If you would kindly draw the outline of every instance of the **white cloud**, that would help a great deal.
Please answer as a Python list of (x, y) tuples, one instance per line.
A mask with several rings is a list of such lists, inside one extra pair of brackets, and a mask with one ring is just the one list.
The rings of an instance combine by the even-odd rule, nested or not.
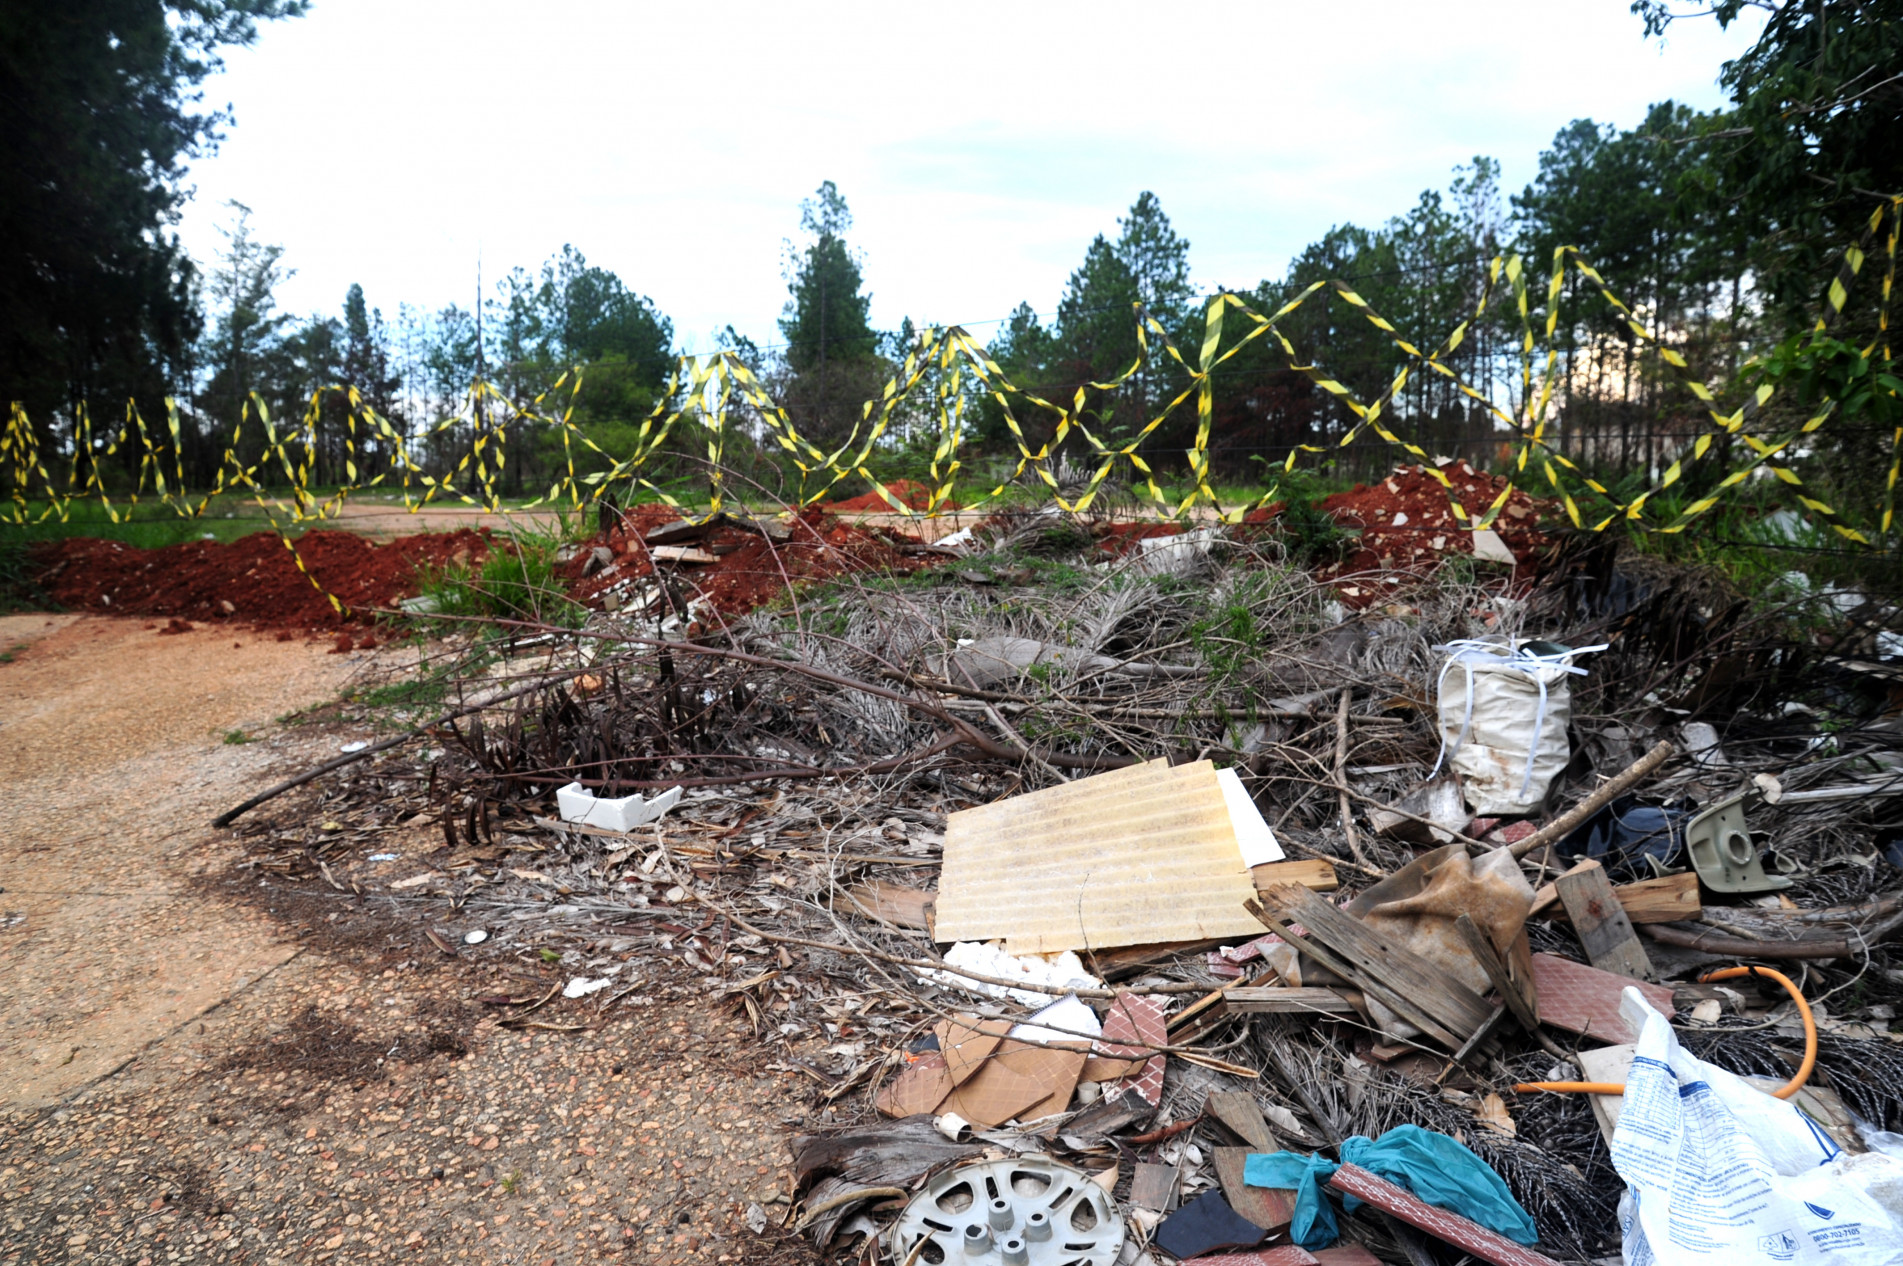
[(305, 18), (269, 25), (255, 48), (234, 52), (206, 95), (237, 112), (222, 151), (196, 164), (184, 237), (201, 259), (213, 253), (227, 197), (252, 205), (259, 233), (283, 244), (296, 275), (281, 296), (293, 311), (335, 311), (353, 280), (383, 309), (471, 301), (479, 250), (486, 280), (515, 265), (533, 268), (567, 241), (656, 301), (688, 339), (727, 325), (769, 342), (784, 295), (780, 244), (796, 229), (797, 203), (823, 179), (836, 180), (853, 208), (876, 320), (985, 321), (1025, 300), (1048, 310), (1093, 233), (1108, 232), (1141, 189), (1153, 189), (1185, 237), (1198, 283), (1244, 285), (1282, 273), (1290, 256), (1334, 223), (1384, 221), (1477, 153), (1500, 159), (1509, 190), (1532, 178), (1540, 149), (1574, 117), (1635, 125), (1648, 103), (1670, 97), (1707, 109), (1719, 104), (1718, 65), (1747, 45), (1749, 32), (1681, 22), (1666, 45), (1645, 41), (1625, 0), (1468, 0), (1460, 4), (1112, 4), (814, 5), (733, 0), (708, 7), (576, 0), (523, 5), (496, 0), (318, 0)]

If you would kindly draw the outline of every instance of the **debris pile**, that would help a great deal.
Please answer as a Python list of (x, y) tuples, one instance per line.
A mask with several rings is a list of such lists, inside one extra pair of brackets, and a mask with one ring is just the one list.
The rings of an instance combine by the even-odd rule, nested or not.
[[(749, 1019), (759, 1048), (739, 1057), (811, 1079), (813, 1101), (792, 1136), (785, 1200), (746, 1215), (761, 1232), (804, 1235), (831, 1261), (1149, 1263), (1585, 1263), (1620, 1251), (1622, 1196), (1676, 1208), (1688, 1174), (1760, 1148), (1726, 1200), (1811, 1173), (1774, 1247), (1798, 1260), (1845, 1225), (1796, 1206), (1852, 1211), (1874, 1253), (1903, 1231), (1886, 1153), (1903, 1127), (1903, 963), (1891, 943), (1903, 920), (1903, 727), (1893, 663), (1832, 651), (1815, 634), (1839, 608), (1752, 604), (1701, 579), (1606, 554), (1553, 561), (1547, 574), (1422, 576), (1400, 604), (1354, 609), (1263, 537), (1206, 528), (1110, 551), (1095, 523), (1046, 515), (974, 528), (956, 563), (896, 585), (941, 556), (826, 517), (690, 523), (643, 506), (564, 563), (594, 610), (582, 628), (524, 628), (464, 644), (440, 716), (412, 715), (422, 757), (400, 740), (239, 821), (255, 866), (269, 877), (406, 903), (448, 951), (545, 960), (547, 980), (493, 1002), (501, 1025), (572, 1026), (662, 997), (713, 997)], [(1651, 1258), (1673, 1266), (1709, 1258), (1662, 1219), (1640, 1217)], [(1864, 615), (1893, 631), (1898, 612), (1873, 601)], [(1723, 1159), (1699, 1152), (1699, 1137), (1732, 1138)], [(738, 586), (772, 569), (764, 597)]]
[(575, 548), (562, 574), (575, 600), (606, 611), (681, 616), (697, 630), (767, 605), (792, 600), (802, 587), (846, 575), (905, 575), (945, 557), (896, 530), (854, 526), (817, 507), (782, 519), (725, 514), (708, 520), (687, 520), (665, 505), (645, 504), (615, 515), (609, 528)]

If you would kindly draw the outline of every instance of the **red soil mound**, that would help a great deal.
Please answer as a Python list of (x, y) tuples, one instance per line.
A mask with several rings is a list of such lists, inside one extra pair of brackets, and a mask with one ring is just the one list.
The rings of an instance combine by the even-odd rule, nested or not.
[[(1319, 505), (1344, 526), (1361, 530), (1357, 546), (1344, 560), (1318, 571), (1318, 578), (1327, 579), (1371, 572), (1411, 572), (1425, 575), (1447, 554), (1473, 552), (1473, 533), (1452, 514), (1448, 489), (1420, 466), (1399, 467), (1387, 480), (1328, 496)], [(1534, 562), (1548, 540), (1536, 527), (1545, 505), (1516, 487), (1492, 527), (1522, 566)], [(1485, 513), (1508, 481), (1476, 471), (1463, 460), (1440, 466), (1470, 519)], [(1362, 594), (1343, 592), (1348, 599), (1381, 597), (1375, 586), (1369, 585)]]
[(147, 550), (92, 538), (70, 538), (38, 547), (41, 586), (61, 605), (96, 612), (182, 618), (204, 621), (231, 620), (262, 628), (305, 630), (328, 629), (370, 619), (355, 609), (394, 606), (399, 599), (414, 594), (418, 567), (479, 560), (489, 550), (487, 535), (465, 528), (453, 532), (418, 534), (379, 545), (352, 533), (324, 530), (307, 532), (296, 540), (297, 552), (312, 575), (353, 612), (341, 618), (298, 566), (275, 533), (255, 533), (228, 544), (204, 541)]
[[(910, 573), (932, 564), (938, 557), (923, 552), (917, 542), (898, 533), (843, 523), (816, 507), (803, 512), (788, 525), (792, 539), (778, 543), (753, 532), (722, 526), (687, 544), (691, 549), (715, 556), (712, 563), (661, 561), (661, 570), (678, 578), (683, 599), (728, 617), (737, 616), (792, 592), (806, 584), (856, 573)], [(563, 569), (573, 598), (591, 607), (604, 607), (611, 601), (659, 614), (665, 600), (653, 595), (653, 586), (642, 582), (654, 572), (643, 536), (654, 528), (679, 520), (678, 512), (648, 504), (627, 511), (624, 525), (592, 543), (612, 550), (614, 562), (584, 578), (579, 574), (588, 563), (589, 550)]]
[[(929, 505), (933, 490), (913, 480), (901, 479), (885, 484), (886, 490), (899, 502), (912, 510), (923, 510)], [(824, 508), (836, 512), (892, 512), (892, 506), (875, 492), (869, 492), (843, 501), (825, 504)], [(941, 508), (951, 510), (959, 509), (956, 503), (948, 501)]]

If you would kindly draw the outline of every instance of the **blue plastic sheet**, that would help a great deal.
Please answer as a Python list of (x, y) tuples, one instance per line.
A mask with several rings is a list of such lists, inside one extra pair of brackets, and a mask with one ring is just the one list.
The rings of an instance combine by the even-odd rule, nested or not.
[[(1430, 1205), (1456, 1212), (1525, 1246), (1537, 1243), (1536, 1227), (1499, 1176), (1459, 1141), (1412, 1124), (1389, 1130), (1378, 1141), (1356, 1135), (1340, 1144), (1341, 1162), (1354, 1164), (1402, 1187)], [(1339, 1234), (1334, 1212), (1322, 1189), (1339, 1165), (1316, 1154), (1278, 1153), (1249, 1155), (1245, 1165), (1245, 1182), (1252, 1186), (1295, 1190), (1296, 1200), (1290, 1228), (1291, 1239), (1306, 1250), (1333, 1246)], [(1344, 1205), (1351, 1213), (1362, 1202), (1346, 1196)]]

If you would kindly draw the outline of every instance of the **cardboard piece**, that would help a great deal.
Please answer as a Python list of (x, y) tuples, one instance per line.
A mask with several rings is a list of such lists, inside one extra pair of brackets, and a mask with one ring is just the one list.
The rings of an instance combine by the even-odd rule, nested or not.
[(1049, 1097), (1050, 1088), (1037, 1079), (1004, 1066), (987, 1063), (978, 1076), (955, 1088), (939, 1105), (939, 1113), (953, 1113), (981, 1129), (992, 1129), (1005, 1123), (1026, 1109)]
[(953, 1112), (980, 1128), (994, 1128), (1012, 1119), (1032, 1120), (1067, 1108), (1086, 1058), (1081, 1052), (1031, 1046), (1005, 1039), (975, 1073), (957, 1085), (941, 1104), (941, 1111)]
[(1154, 1244), (1177, 1257), (1186, 1259), (1225, 1249), (1247, 1249), (1258, 1245), (1268, 1235), (1264, 1229), (1238, 1214), (1218, 1191), (1209, 1191), (1184, 1206), (1159, 1223), (1153, 1236)]
[(1621, 993), (1625, 987), (1637, 987), (1650, 1005), (1669, 1016), (1675, 1009), (1672, 990), (1587, 966), (1546, 952), (1531, 955), (1532, 976), (1537, 996), (1540, 1022), (1607, 1043), (1631, 1042), (1638, 1038), (1619, 1011)]
[(888, 1116), (899, 1118), (934, 1112), (952, 1090), (953, 1084), (945, 1058), (938, 1051), (927, 1051), (883, 1087), (876, 1100), (877, 1110)]
[(1013, 955), (1254, 935), (1259, 931), (1242, 905), (1256, 894), (1213, 763), (1204, 760), (1172, 768), (1160, 760), (1070, 782), (948, 816), (934, 935), (939, 941), (982, 941), (1004, 936)]
[(1272, 1150), (1248, 1147), (1216, 1147), (1213, 1151), (1216, 1172), (1223, 1194), (1235, 1212), (1268, 1232), (1288, 1225), (1292, 1221), (1296, 1192), (1290, 1190), (1248, 1186), (1244, 1180), (1245, 1161), (1251, 1151)]
[(950, 1078), (954, 1085), (962, 1084), (977, 1072), (1005, 1038), (1012, 1026), (1010, 1021), (998, 1019), (982, 1020), (970, 1014), (959, 1014), (934, 1026), (934, 1033), (949, 1069)]

